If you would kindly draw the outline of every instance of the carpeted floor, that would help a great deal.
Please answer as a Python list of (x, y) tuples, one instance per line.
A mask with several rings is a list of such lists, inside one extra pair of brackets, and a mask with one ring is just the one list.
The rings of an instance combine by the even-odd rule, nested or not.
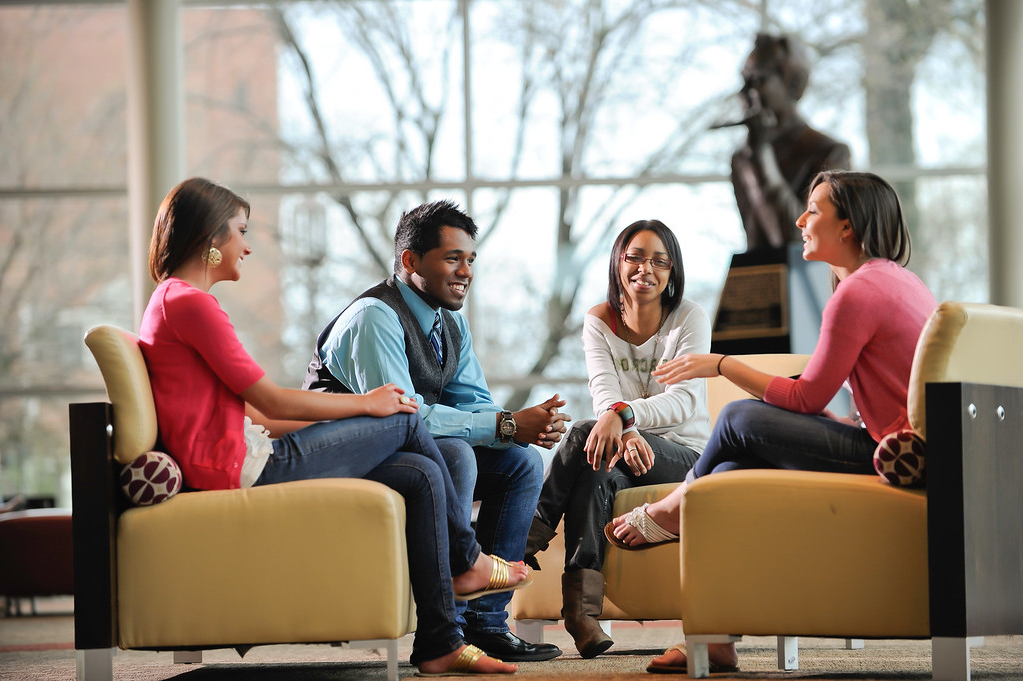
[[(118, 651), (113, 662), (116, 681), (382, 681), (386, 678), (384, 654), (377, 649), (355, 646), (289, 645), (257, 647), (241, 658), (232, 650), (206, 651), (201, 665), (173, 665), (170, 653)], [(738, 644), (741, 673), (712, 675), (712, 679), (803, 679), (852, 681), (926, 680), (931, 678), (930, 641), (866, 641), (864, 649), (846, 650), (842, 640), (801, 638), (799, 642), (800, 670), (791, 673), (777, 670), (774, 637), (746, 637)], [(549, 662), (521, 663), (516, 677), (539, 681), (550, 679), (599, 679), (611, 681), (654, 681), (660, 678), (684, 678), (679, 675), (654, 675), (644, 672), (650, 658), (681, 638), (679, 622), (657, 622), (644, 624), (616, 623), (611, 631), (616, 644), (607, 654), (591, 660), (581, 660), (563, 626), (547, 627), (545, 638), (565, 649), (565, 655)], [(0, 681), (73, 681), (76, 675), (70, 598), (40, 601), (40, 616), (0, 618)], [(972, 651), (973, 681), (1023, 681), (1023, 637), (991, 637)], [(407, 637), (399, 642), (401, 678), (413, 677), (416, 669), (407, 663), (411, 640)]]

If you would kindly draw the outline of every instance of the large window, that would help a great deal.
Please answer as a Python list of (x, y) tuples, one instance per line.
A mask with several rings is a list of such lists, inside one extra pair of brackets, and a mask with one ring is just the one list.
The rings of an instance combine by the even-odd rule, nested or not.
[[(829, 0), (342, 0), (334, 2), (182, 3), (187, 175), (206, 175), (243, 192), (251, 201), (255, 257), (246, 260), (245, 284), (214, 288), (254, 357), (283, 385), (299, 384), (318, 329), (363, 289), (391, 273), (391, 238), (399, 213), (427, 199), (451, 198), (469, 209), (481, 227), (476, 277), (466, 311), (496, 399), (514, 408), (562, 392), (577, 419), (591, 413), (579, 336), (583, 314), (606, 292), (607, 257), (615, 233), (637, 218), (660, 218), (675, 230), (684, 249), (688, 296), (713, 313), (731, 254), (746, 248), (728, 177), (730, 154), (743, 140), (743, 127), (709, 129), (735, 115), (739, 73), (757, 31), (788, 32), (804, 40), (815, 64), (800, 110), (812, 125), (851, 145), (854, 167), (874, 170), (896, 182), (913, 224), (913, 268), (941, 299), (986, 300), (987, 288), (983, 1)], [(4, 159), (0, 175), (0, 496), (20, 492), (67, 498), (66, 402), (102, 395), (102, 383), (80, 337), (92, 323), (131, 325), (126, 213), (125, 118), (127, 19), (123, 3), (0, 7), (0, 137)]]

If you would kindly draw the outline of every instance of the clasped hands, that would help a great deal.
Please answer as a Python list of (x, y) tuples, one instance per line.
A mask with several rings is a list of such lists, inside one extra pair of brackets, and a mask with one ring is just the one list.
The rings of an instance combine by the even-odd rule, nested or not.
[(517, 427), (516, 440), (523, 442), (528, 442), (549, 450), (554, 448), (567, 430), (566, 423), (572, 420), (570, 415), (559, 411), (567, 402), (557, 395), (538, 405), (524, 409), (513, 414)]

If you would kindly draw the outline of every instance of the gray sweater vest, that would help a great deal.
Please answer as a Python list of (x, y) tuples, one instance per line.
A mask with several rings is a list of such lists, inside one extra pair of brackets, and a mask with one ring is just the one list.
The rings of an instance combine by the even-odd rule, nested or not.
[[(402, 326), (409, 371), (415, 391), (422, 397), (425, 404), (430, 405), (437, 403), (444, 388), (454, 376), (458, 366), (461, 334), (450, 312), (441, 308), (443, 349), (444, 361), (442, 366), (437, 360), (433, 346), (405, 302), (392, 276), (386, 280), (362, 293), (356, 300), (369, 297), (379, 299), (395, 311)], [(337, 393), (350, 393), (355, 392), (332, 374), (323, 364), (320, 358), (320, 350), (343, 311), (319, 333), (312, 359), (308, 366), (303, 389)]]

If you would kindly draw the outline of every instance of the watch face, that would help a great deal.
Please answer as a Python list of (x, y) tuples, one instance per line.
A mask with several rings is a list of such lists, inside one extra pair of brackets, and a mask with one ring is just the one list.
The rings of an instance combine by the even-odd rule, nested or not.
[(510, 413), (503, 413), (499, 426), (499, 431), (502, 437), (511, 437), (516, 433), (517, 427), (513, 417)]

